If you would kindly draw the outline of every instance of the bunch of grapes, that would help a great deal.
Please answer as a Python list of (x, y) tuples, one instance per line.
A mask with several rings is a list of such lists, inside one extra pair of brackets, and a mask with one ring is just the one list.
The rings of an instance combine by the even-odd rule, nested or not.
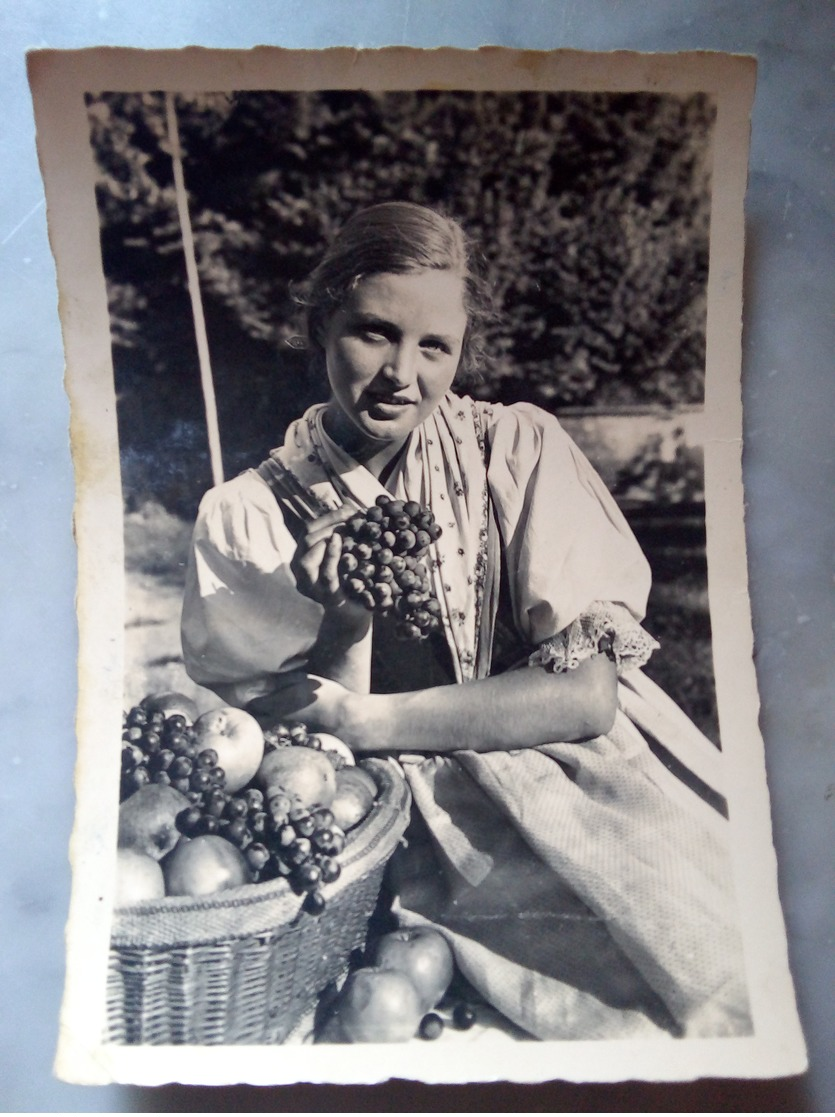
[(199, 750), (193, 728), (182, 714), (173, 714), (167, 717), (160, 711), (148, 711), (142, 705), (131, 708), (123, 721), (120, 802), (148, 783), (169, 785), (187, 796), (193, 804), (201, 803), (210, 792), (224, 789), (225, 773), (218, 765), (218, 754), (212, 749)]
[[(333, 813), (325, 808), (308, 809), (287, 796), (276, 796), (272, 798), (263, 841), (245, 851), (251, 868), (261, 881), (284, 877), (297, 894), (305, 896), (305, 907), (312, 914), (321, 914), (326, 904), (320, 886), (335, 882), (342, 872), (338, 858), (345, 847), (346, 833), (335, 823)], [(254, 865), (255, 857), (260, 864)]]
[(279, 722), (264, 731), (265, 751), (270, 752), (277, 748), (290, 747), (304, 747), (323, 752), (337, 772), (348, 763), (339, 753), (323, 748), (322, 742), (317, 735), (309, 733), (305, 724), (300, 722)]
[(424, 559), (431, 544), (439, 538), (442, 530), (435, 520), (432, 512), (413, 501), (404, 502), (382, 495), (365, 513), (357, 513), (341, 526), (342, 550), (338, 566), (342, 588), (347, 594), (378, 614), (395, 618), (397, 635), (404, 639), (423, 639), (440, 626), (440, 604), (432, 593), (429, 572)]

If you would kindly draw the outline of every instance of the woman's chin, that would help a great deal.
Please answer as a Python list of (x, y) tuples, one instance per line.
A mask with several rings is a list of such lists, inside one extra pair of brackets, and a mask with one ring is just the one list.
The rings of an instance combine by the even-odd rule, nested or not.
[(417, 425), (413, 409), (408, 410), (391, 408), (385, 405), (375, 406), (357, 416), (360, 421), (356, 424), (358, 432), (371, 442), (378, 444), (395, 442), (402, 443)]

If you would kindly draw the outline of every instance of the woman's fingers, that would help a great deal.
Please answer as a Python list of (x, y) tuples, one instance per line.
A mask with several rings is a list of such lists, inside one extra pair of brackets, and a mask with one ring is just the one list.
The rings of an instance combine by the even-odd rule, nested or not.
[(319, 572), (319, 582), (326, 586), (330, 592), (336, 594), (341, 592), (338, 571), (338, 564), (341, 553), (341, 537), (333, 533), (325, 543), (323, 555)]
[(317, 543), (332, 536), (336, 526), (347, 521), (356, 511), (344, 505), (337, 509), (331, 510), (307, 524), (307, 530), (302, 543), (309, 549)]
[(338, 564), (341, 553), (341, 538), (328, 529), (328, 534), (312, 543), (308, 548), (298, 548), (291, 567), (300, 590), (321, 604), (328, 604), (330, 599), (341, 600), (343, 596), (339, 579)]

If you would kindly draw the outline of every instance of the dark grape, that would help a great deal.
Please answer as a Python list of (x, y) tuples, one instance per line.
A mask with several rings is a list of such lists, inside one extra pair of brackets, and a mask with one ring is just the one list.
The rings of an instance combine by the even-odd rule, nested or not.
[(252, 843), (253, 839), (252, 835), (243, 819), (238, 819), (228, 822), (224, 836), (231, 842), (239, 848), (244, 849)]
[(215, 766), (208, 770), (211, 781), (214, 786), (221, 788), (225, 786), (226, 780), (226, 774), (224, 769), (218, 766)]
[(334, 819), (332, 811), (326, 808), (317, 808), (312, 812), (312, 816), (315, 822), (317, 829), (326, 828), (332, 826)]
[(165, 725), (166, 729), (172, 732), (183, 732), (187, 726), (187, 719), (182, 714), (172, 714), (165, 719)]
[(307, 894), (304, 903), (304, 907), (307, 912), (314, 916), (319, 916), (324, 912), (326, 905), (325, 899), (320, 891), (312, 891)]
[(260, 872), (267, 864), (270, 858), (269, 850), (261, 843), (256, 842), (249, 845), (245, 852), (246, 859), (251, 869), (256, 872)]
[(341, 874), (341, 867), (336, 859), (332, 857), (322, 857), (319, 862), (322, 882), (326, 884), (335, 882)]
[(217, 751), (211, 748), (207, 748), (199, 752), (196, 759), (196, 763), (199, 768), (211, 769), (217, 766), (219, 757)]
[(228, 797), (220, 788), (213, 788), (204, 794), (204, 804), (206, 812), (218, 818), (225, 814)]
[(240, 797), (232, 797), (226, 802), (224, 810), (224, 816), (231, 821), (238, 819), (245, 819), (249, 813), (249, 806), (246, 800)]
[(133, 726), (123, 731), (122, 738), (124, 741), (137, 742), (141, 740), (143, 735), (143, 730), (138, 726)]
[(196, 756), (197, 751), (184, 733), (177, 731), (169, 731), (167, 727), (163, 732), (163, 736), (166, 746), (178, 754), (185, 754)]
[(314, 848), (323, 853), (330, 854), (334, 847), (334, 832), (330, 828), (324, 827), (316, 830), (312, 835), (311, 841)]
[(308, 838), (312, 835), (316, 828), (316, 823), (306, 808), (295, 808), (289, 812), (288, 818), (298, 836)]
[(147, 768), (143, 765), (138, 765), (130, 774), (127, 778), (128, 784), (134, 791), (150, 783), (150, 775)]
[(148, 766), (153, 771), (160, 772), (164, 771), (168, 772), (175, 760), (175, 754), (170, 750), (166, 749), (162, 749), (157, 752), (149, 756)]
[(247, 803), (250, 810), (254, 810), (259, 811), (263, 810), (264, 800), (263, 792), (256, 788), (249, 788), (240, 793)]
[(206, 792), (212, 787), (212, 779), (210, 773), (205, 769), (198, 768), (193, 770), (189, 778), (189, 784), (192, 790), (200, 792)]
[(154, 784), (161, 785), (170, 786), (172, 782), (171, 778), (167, 772), (163, 770), (157, 770), (152, 773), (151, 779)]
[(176, 818), (176, 824), (181, 833), (189, 837), (197, 836), (203, 815), (203, 813), (198, 806), (192, 806), (181, 811)]
[(315, 863), (308, 861), (299, 865), (295, 870), (293, 874), (293, 881), (296, 886), (307, 891), (312, 891), (318, 887), (321, 879), (321, 870)]
[(203, 814), (200, 821), (197, 832), (198, 835), (215, 835), (219, 833), (220, 827), (220, 820), (213, 815)]
[(311, 842), (313, 846), (318, 852), (330, 856), (335, 856), (343, 851), (345, 844), (345, 838), (341, 831), (334, 828), (323, 828), (316, 831), (312, 837)]
[(286, 847), (285, 854), (286, 858), (291, 865), (298, 866), (310, 858), (312, 851), (311, 841), (307, 838), (297, 837), (290, 845)]
[(144, 754), (141, 748), (134, 744), (127, 742), (123, 744), (122, 755), (122, 770), (127, 772), (132, 771), (138, 766), (144, 763)]
[(435, 1040), (439, 1038), (444, 1030), (444, 1024), (442, 1018), (436, 1013), (429, 1013), (423, 1017), (419, 1027), (419, 1034), (422, 1039), (429, 1040)]
[(469, 1030), (476, 1023), (476, 1013), (473, 1007), (465, 1002), (460, 1002), (455, 1007), (453, 1011), (453, 1023), (456, 1028), (460, 1030)]
[(146, 753), (150, 754), (158, 752), (162, 746), (162, 739), (158, 731), (152, 728), (146, 728), (143, 733), (142, 740), (142, 746)]
[(170, 766), (169, 771), (173, 780), (178, 780), (183, 778), (188, 779), (192, 772), (193, 768), (192, 762), (188, 757), (180, 755), (175, 757)]
[(131, 709), (127, 716), (126, 723), (128, 727), (136, 727), (134, 726), (144, 727), (148, 721), (147, 711), (142, 706), (136, 706)]

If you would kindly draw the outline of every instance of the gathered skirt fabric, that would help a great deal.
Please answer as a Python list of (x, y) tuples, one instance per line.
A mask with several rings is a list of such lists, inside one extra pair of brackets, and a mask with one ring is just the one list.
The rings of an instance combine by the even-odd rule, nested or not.
[[(546, 1040), (672, 1036), (705, 1037), (749, 1034), (751, 1027), (724, 818), (667, 770), (650, 748), (635, 719), (645, 705), (628, 681), (620, 683), (620, 708), (611, 733), (586, 742), (491, 753), (461, 751), (441, 756), (400, 758), (413, 794), (414, 815), (407, 846), (396, 853), (390, 871), (399, 918), (405, 925), (430, 924), (441, 930), (452, 944), (460, 970), (491, 1005), (533, 1037)], [(675, 753), (703, 750), (705, 740), (686, 742), (699, 733), (672, 702), (651, 718), (653, 736)]]

